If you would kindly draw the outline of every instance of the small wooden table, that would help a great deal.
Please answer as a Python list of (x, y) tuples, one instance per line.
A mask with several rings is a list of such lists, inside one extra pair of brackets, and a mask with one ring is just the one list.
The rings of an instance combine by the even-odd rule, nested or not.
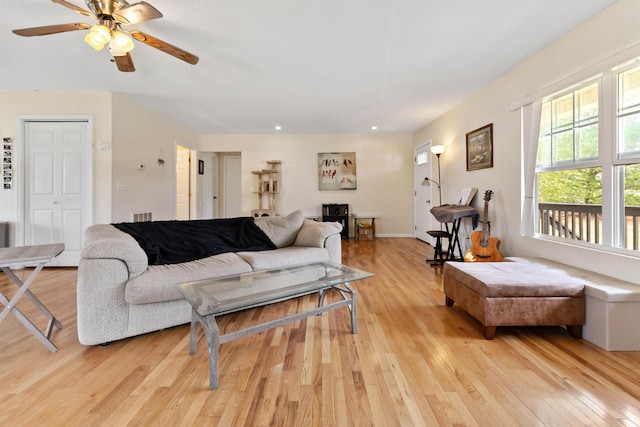
[(363, 236), (369, 240), (375, 240), (375, 223), (376, 217), (368, 216), (363, 216), (359, 217), (354, 217), (354, 236), (355, 240), (360, 240)]
[[(11, 312), (22, 324), (52, 352), (57, 351), (57, 347), (49, 340), (53, 326), (61, 329), (61, 324), (35, 295), (28, 289), (47, 262), (50, 261), (64, 251), (65, 247), (63, 243), (49, 244), (18, 247), (0, 248), (0, 269), (20, 288), (10, 301), (0, 291), (0, 302), (5, 306), (0, 315), (0, 323)], [(16, 303), (25, 293), (49, 320), (47, 327), (43, 333), (16, 307)], [(36, 266), (24, 283), (12, 272), (11, 267), (22, 267), (25, 266)]]

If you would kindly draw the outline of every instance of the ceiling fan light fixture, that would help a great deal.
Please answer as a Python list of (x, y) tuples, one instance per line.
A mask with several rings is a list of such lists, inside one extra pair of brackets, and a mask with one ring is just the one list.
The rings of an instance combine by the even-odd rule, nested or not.
[(109, 44), (108, 47), (110, 54), (114, 57), (126, 56), (127, 53), (121, 50), (112, 40)]
[(97, 41), (92, 37), (91, 33), (89, 33), (85, 36), (84, 40), (86, 43), (97, 51), (99, 51), (104, 48), (104, 43), (101, 43)]
[(138, 41), (187, 63), (194, 65), (200, 61), (198, 57), (178, 47), (149, 35), (136, 30), (124, 30), (120, 26), (144, 22), (163, 17), (162, 13), (145, 1), (138, 1), (132, 4), (127, 3), (132, 0), (84, 0), (88, 9), (77, 6), (68, 0), (52, 0), (53, 2), (96, 21), (94, 26), (86, 23), (74, 23), (40, 26), (13, 30), (14, 34), (25, 37), (40, 36), (70, 32), (80, 30), (89, 30), (84, 37), (84, 41), (98, 52), (108, 46), (119, 71), (126, 72), (135, 72), (135, 66), (129, 53), (134, 47), (134, 43)]
[(112, 34), (112, 39), (110, 43), (110, 49), (119, 51), (125, 54), (133, 50), (134, 46), (133, 40), (126, 34), (120, 31), (114, 31)]
[(87, 35), (85, 36), (84, 41), (96, 50), (98, 51), (102, 49), (105, 45), (111, 38), (111, 30), (106, 26), (99, 24), (92, 27)]

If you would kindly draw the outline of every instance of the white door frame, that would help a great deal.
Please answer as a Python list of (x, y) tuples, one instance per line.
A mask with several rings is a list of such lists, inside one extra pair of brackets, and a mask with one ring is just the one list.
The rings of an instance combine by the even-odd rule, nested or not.
[(14, 178), (15, 189), (17, 196), (17, 218), (15, 240), (16, 246), (23, 246), (25, 241), (25, 190), (24, 186), (25, 178), (24, 174), (25, 166), (25, 126), (26, 122), (34, 121), (63, 122), (71, 122), (78, 121), (87, 122), (89, 129), (90, 148), (89, 155), (83, 167), (88, 168), (89, 174), (88, 196), (84, 201), (84, 209), (86, 209), (89, 225), (94, 223), (93, 207), (94, 203), (94, 188), (93, 184), (94, 130), (93, 117), (88, 115), (18, 115), (15, 122), (16, 136), (15, 147), (17, 174)]
[(197, 170), (195, 164), (195, 159), (197, 159), (197, 151), (192, 147), (177, 140), (174, 143), (174, 149), (173, 154), (174, 158), (173, 185), (174, 212), (177, 205), (177, 171), (175, 167), (177, 160), (177, 154), (178, 146), (188, 149), (190, 153), (189, 172), (189, 184), (191, 195), (189, 198), (189, 219), (195, 219), (197, 210), (197, 192), (195, 186)]

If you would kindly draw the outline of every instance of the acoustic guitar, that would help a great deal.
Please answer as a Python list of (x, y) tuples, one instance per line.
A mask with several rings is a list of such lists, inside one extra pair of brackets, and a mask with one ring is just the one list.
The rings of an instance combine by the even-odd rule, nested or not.
[(503, 260), (503, 257), (498, 248), (500, 243), (499, 239), (494, 237), (490, 237), (488, 217), (488, 208), (489, 202), (493, 197), (493, 190), (486, 190), (484, 197), (484, 206), (483, 219), (482, 221), (483, 227), (482, 231), (475, 231), (470, 235), (471, 247), (464, 256), (464, 261), (469, 262), (498, 262)]

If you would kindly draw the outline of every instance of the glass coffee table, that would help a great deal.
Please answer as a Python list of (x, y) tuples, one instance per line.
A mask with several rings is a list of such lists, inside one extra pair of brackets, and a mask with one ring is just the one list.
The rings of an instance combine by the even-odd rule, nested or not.
[[(202, 325), (208, 346), (210, 367), (210, 390), (218, 389), (218, 359), (219, 345), (226, 342), (344, 306), (348, 307), (351, 317), (351, 333), (357, 334), (356, 305), (356, 292), (350, 287), (350, 282), (374, 276), (374, 274), (342, 265), (326, 262), (310, 263), (274, 269), (262, 270), (177, 284), (179, 290), (192, 307), (189, 354), (195, 354), (197, 344), (198, 324)], [(259, 324), (248, 328), (221, 335), (215, 319), (221, 315), (291, 299), (313, 293), (318, 293), (318, 304), (316, 308)], [(343, 299), (324, 305), (325, 294), (333, 289), (341, 295)]]

